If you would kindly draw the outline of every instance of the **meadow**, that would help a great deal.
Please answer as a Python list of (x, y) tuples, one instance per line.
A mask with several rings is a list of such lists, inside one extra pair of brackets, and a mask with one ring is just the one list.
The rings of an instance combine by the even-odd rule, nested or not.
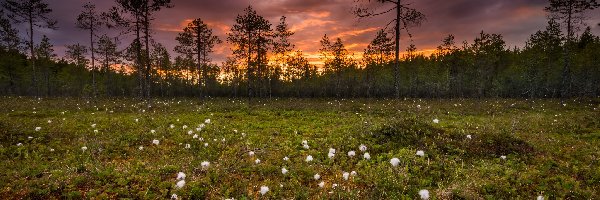
[(430, 199), (593, 199), (600, 199), (600, 99), (572, 99), (564, 102), (554, 99), (404, 99), (397, 100), (355, 99), (256, 99), (249, 105), (247, 99), (157, 99), (147, 102), (131, 99), (101, 99), (0, 97), (0, 198), (5, 199), (169, 199), (417, 199), (426, 197)]

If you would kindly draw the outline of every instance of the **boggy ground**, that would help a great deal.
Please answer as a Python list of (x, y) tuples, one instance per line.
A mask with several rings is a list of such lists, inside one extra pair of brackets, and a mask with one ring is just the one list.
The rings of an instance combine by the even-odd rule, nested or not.
[[(510, 198), (533, 199), (540, 195), (547, 198), (600, 199), (600, 99), (569, 100), (562, 104), (557, 100), (471, 99), (414, 99), (392, 100), (360, 99), (272, 99), (254, 100), (250, 107), (246, 100), (220, 98), (201, 101), (196, 99), (156, 99), (150, 104), (131, 99), (103, 99), (95, 101), (85, 99), (65, 98), (42, 99), (19, 97), (0, 97), (0, 195), (3, 199), (118, 198), (151, 199), (171, 198), (175, 193), (179, 199), (282, 199), (385, 199), (420, 198), (419, 190), (428, 190), (430, 199), (505, 199)], [(186, 174), (184, 187), (178, 188), (177, 172)], [(260, 192), (262, 185), (270, 188), (263, 196)], [(392, 158), (400, 159), (396, 167), (389, 162)], [(329, 158), (330, 148), (336, 149), (333, 157)], [(424, 151), (424, 156), (415, 155), (418, 150)], [(355, 151), (355, 156), (349, 157), (348, 151)], [(361, 144), (367, 147), (365, 151), (358, 149)], [(364, 153), (369, 153), (371, 159), (365, 159)], [(345, 181), (344, 172), (351, 173)], [(205, 161), (209, 162), (208, 167), (200, 164)], [(289, 171), (283, 175), (282, 167)], [(305, 161), (310, 154), (312, 161)]]

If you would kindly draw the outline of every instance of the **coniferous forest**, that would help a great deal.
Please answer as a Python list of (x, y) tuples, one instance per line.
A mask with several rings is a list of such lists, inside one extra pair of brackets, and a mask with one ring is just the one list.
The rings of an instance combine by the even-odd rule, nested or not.
[[(226, 38), (220, 38), (212, 34), (212, 29), (199, 18), (192, 21), (174, 39), (178, 45), (173, 49), (167, 49), (152, 37), (153, 13), (166, 9), (174, 9), (176, 3), (168, 1), (155, 1), (151, 4), (136, 4), (132, 1), (116, 0), (112, 9), (101, 11), (96, 9), (93, 3), (84, 4), (75, 24), (83, 34), (90, 35), (89, 41), (75, 41), (67, 47), (63, 57), (58, 57), (51, 39), (45, 36), (39, 41), (32, 41), (34, 37), (22, 38), (18, 32), (25, 32), (29, 35), (43, 34), (36, 30), (41, 27), (54, 29), (60, 23), (53, 19), (47, 2), (40, 0), (7, 0), (2, 2), (0, 52), (0, 94), (26, 96), (74, 96), (93, 97), (97, 96), (154, 97), (192, 96), (199, 97), (441, 97), (445, 98), (462, 97), (563, 98), (574, 97), (596, 97), (600, 95), (600, 62), (595, 61), (600, 54), (600, 39), (578, 18), (569, 19), (564, 13), (566, 6), (551, 0), (545, 10), (549, 14), (547, 26), (532, 34), (521, 48), (506, 45), (502, 35), (483, 31), (470, 41), (456, 41), (451, 33), (439, 40), (439, 45), (432, 55), (422, 55), (413, 44), (399, 44), (407, 47), (399, 57), (397, 66), (395, 56), (395, 29), (377, 31), (360, 60), (351, 55), (340, 38), (329, 38), (325, 33), (320, 42), (320, 53), (323, 65), (310, 64), (303, 53), (289, 40), (295, 36), (283, 15), (279, 21), (269, 22), (250, 6), (239, 13)], [(222, 63), (211, 62), (211, 53), (216, 45), (232, 45), (232, 54)], [(595, 1), (567, 11), (584, 18), (583, 11), (596, 9)], [(354, 11), (358, 17), (368, 17), (374, 13), (360, 8)], [(425, 16), (412, 17), (414, 23), (401, 23), (408, 26), (417, 26)], [(119, 35), (104, 34), (108, 29), (120, 31)], [(26, 25), (29, 30), (17, 30), (16, 25)]]

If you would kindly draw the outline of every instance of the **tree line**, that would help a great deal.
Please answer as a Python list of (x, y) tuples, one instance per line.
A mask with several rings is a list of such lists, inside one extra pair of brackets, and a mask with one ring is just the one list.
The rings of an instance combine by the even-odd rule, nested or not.
[[(171, 51), (153, 38), (151, 27), (156, 13), (174, 6), (170, 0), (115, 0), (113, 8), (99, 12), (93, 3), (85, 3), (74, 25), (89, 36), (89, 40), (67, 45), (64, 57), (59, 58), (50, 39), (44, 35), (39, 42), (33, 41), (39, 28), (58, 29), (57, 21), (50, 17), (52, 10), (44, 0), (3, 0), (0, 16), (0, 95), (60, 96), (130, 96), (142, 98), (183, 96), (208, 97), (220, 96), (231, 97), (416, 97), (498, 97), (543, 98), (600, 97), (600, 63), (595, 60), (600, 54), (600, 38), (592, 34), (590, 26), (581, 31), (586, 12), (599, 6), (595, 0), (551, 0), (545, 9), (549, 14), (547, 26), (531, 35), (523, 47), (508, 47), (500, 34), (481, 32), (474, 40), (457, 42), (452, 34), (444, 38), (432, 55), (419, 54), (414, 44), (408, 44), (404, 55), (400, 54), (400, 35), (403, 30), (411, 37), (410, 29), (417, 27), (426, 20), (425, 15), (398, 0), (376, 1), (384, 6), (393, 5), (381, 12), (357, 6), (354, 12), (357, 17), (377, 17), (390, 11), (396, 14), (390, 22), (394, 27), (390, 29), (385, 28), (377, 32), (359, 60), (347, 50), (343, 40), (325, 35), (321, 38), (319, 53), (324, 65), (315, 67), (290, 40), (294, 35), (283, 15), (275, 25), (260, 15), (250, 5), (237, 16), (226, 38), (218, 38), (201, 18), (194, 19), (174, 38), (178, 45)], [(216, 65), (211, 59), (215, 45), (231, 45), (232, 54), (223, 62)], [(27, 24), (27, 38), (20, 38), (16, 24)], [(118, 30), (118, 35), (108, 35), (109, 30)]]

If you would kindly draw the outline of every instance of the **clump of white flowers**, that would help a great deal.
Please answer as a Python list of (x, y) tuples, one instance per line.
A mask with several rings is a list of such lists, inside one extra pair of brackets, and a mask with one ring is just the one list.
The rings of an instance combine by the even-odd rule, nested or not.
[(155, 139), (151, 142), (155, 145), (159, 145), (160, 141), (156, 139)]
[(335, 155), (336, 150), (334, 148), (330, 148), (328, 154), (328, 158), (332, 159)]
[(397, 158), (392, 158), (390, 161), (391, 165), (394, 167), (398, 166), (400, 162), (401, 161)]
[(289, 158), (287, 156), (282, 159), (285, 161), (289, 161)]
[(420, 150), (419, 149), (416, 153), (417, 156), (419, 156), (423, 157), (424, 155), (424, 151)]
[(177, 200), (178, 199), (178, 195), (176, 194), (172, 194), (171, 197), (172, 200)]
[(179, 189), (184, 187), (186, 182), (184, 181), (186, 180), (181, 180), (176, 183), (176, 188)]
[(319, 180), (321, 176), (317, 173), (318, 174), (316, 174), (312, 177), (316, 180)]
[(535, 199), (540, 200), (544, 200), (545, 199), (544, 196), (540, 196), (542, 195), (539, 196)]
[(94, 128), (96, 127), (96, 124), (92, 124), (91, 127)]
[(248, 152), (249, 156), (254, 156), (255, 154), (255, 152), (254, 151), (250, 151)]
[(326, 185), (325, 184), (324, 181), (322, 181), (317, 185), (322, 188)]
[(153, 129), (149, 132), (153, 133), (157, 132)]
[(286, 168), (282, 168), (281, 170), (282, 174), (285, 174), (283, 175), (287, 174), (288, 170)]
[(435, 124), (439, 123), (439, 121), (437, 118), (433, 120), (433, 123), (437, 123)]
[(367, 160), (369, 160), (371, 157), (369, 153), (367, 152), (368, 153), (364, 153), (363, 158)]
[(347, 153), (349, 157), (354, 157), (356, 154), (356, 152), (354, 151), (350, 151)]
[(419, 191), (419, 196), (420, 194), (421, 199), (425, 200), (429, 199), (430, 195), (429, 197), (429, 191), (425, 189)]
[(43, 128), (40, 127), (37, 127), (36, 126), (35, 131), (39, 131)]
[(261, 195), (265, 195), (269, 190), (270, 189), (266, 186), (261, 186), (260, 191)]
[(255, 162), (255, 164), (260, 164), (261, 160), (260, 159), (256, 159)]
[(307, 162), (311, 162), (313, 159), (314, 158), (310, 155), (308, 155), (305, 160)]
[(363, 144), (362, 143), (359, 147), (359, 150), (363, 152), (367, 150), (367, 147)]
[(505, 160), (506, 158), (507, 157), (503, 155), (499, 157), (502, 159)]
[(145, 148), (143, 146), (139, 146), (138, 148), (139, 150), (143, 150)]
[(471, 135), (467, 135), (466, 138), (468, 139), (472, 139), (472, 136)]
[(343, 175), (344, 180), (348, 180), (350, 175), (348, 172), (343, 172), (342, 177)]
[(86, 151), (88, 148), (86, 146), (82, 146), (84, 147), (81, 147), (82, 151)]
[(201, 161), (201, 166), (203, 169), (207, 169), (210, 165), (210, 162), (208, 161), (203, 161), (202, 163)]
[(186, 144), (185, 147), (185, 149), (190, 149), (191, 147), (191, 145), (190, 144)]
[(185, 173), (181, 172), (178, 172), (176, 180), (182, 180), (186, 178), (186, 177)]
[(172, 129), (175, 128), (175, 125), (171, 124), (170, 125), (169, 127)]
[(209, 124), (211, 123), (211, 120), (210, 119), (206, 119), (204, 123)]
[(302, 143), (304, 149), (309, 149), (309, 144), (308, 146), (307, 140), (303, 140)]

